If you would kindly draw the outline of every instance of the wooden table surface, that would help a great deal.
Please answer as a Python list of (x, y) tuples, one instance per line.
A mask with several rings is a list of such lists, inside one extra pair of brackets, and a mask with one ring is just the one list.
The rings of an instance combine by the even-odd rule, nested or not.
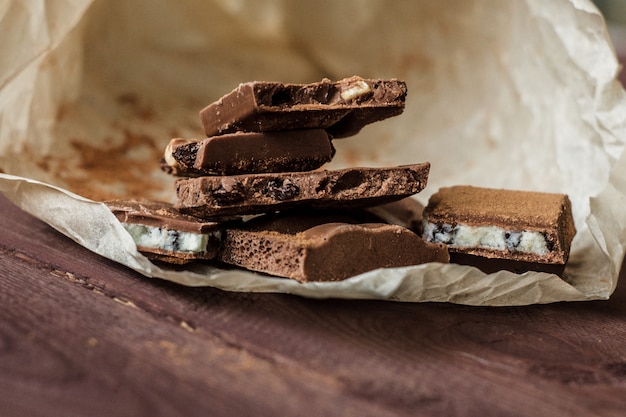
[(416, 304), (376, 301), (317, 300), (277, 294), (230, 293), (210, 288), (190, 288), (145, 277), (91, 253), (0, 197), (0, 416), (345, 416), (574, 416), (626, 416), (626, 282), (621, 283), (611, 300), (509, 308), (484, 308), (432, 303)]

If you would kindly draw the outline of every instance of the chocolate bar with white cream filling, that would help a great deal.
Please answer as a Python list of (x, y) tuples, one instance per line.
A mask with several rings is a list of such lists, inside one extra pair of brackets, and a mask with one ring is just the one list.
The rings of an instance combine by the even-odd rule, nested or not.
[(222, 239), (223, 230), (226, 224), (204, 220), (183, 214), (174, 209), (171, 204), (163, 202), (130, 200), (115, 200), (104, 202), (134, 240), (138, 251), (151, 259), (176, 264), (182, 264), (197, 260), (205, 260), (215, 258)]
[[(572, 240), (576, 232), (570, 201), (567, 195), (561, 194), (494, 189), (466, 186), (456, 186), (441, 189), (431, 197), (424, 212), (423, 225), (423, 238), (429, 241), (447, 244), (452, 260), (481, 266), (481, 258), (484, 258), (483, 267), (491, 272), (497, 266), (502, 269), (510, 269), (516, 272), (533, 269), (540, 270), (546, 268), (551, 272), (556, 270), (548, 265), (564, 266), (568, 259)], [(517, 262), (509, 268), (503, 268), (501, 263), (494, 263), (496, 259)]]

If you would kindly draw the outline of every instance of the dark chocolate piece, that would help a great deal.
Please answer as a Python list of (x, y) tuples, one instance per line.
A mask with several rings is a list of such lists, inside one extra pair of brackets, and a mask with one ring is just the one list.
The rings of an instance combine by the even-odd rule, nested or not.
[(442, 188), (432, 196), (424, 212), (424, 239), (447, 244), (451, 253), (460, 253), (489, 258), (497, 258), (529, 263), (552, 264), (564, 265), (568, 258), (572, 239), (576, 233), (569, 198), (563, 194), (557, 194), (493, 189), (464, 186)]
[(200, 259), (214, 259), (221, 241), (224, 224), (200, 219), (180, 213), (168, 203), (152, 201), (122, 200), (104, 202), (134, 239), (139, 252), (151, 259), (170, 263), (181, 264)]
[(181, 176), (226, 175), (272, 172), (312, 171), (331, 161), (335, 150), (327, 133), (322, 129), (309, 129), (273, 132), (240, 132), (211, 137), (200, 141), (172, 139), (165, 150), (165, 160), (175, 174)]
[(294, 207), (307, 207), (333, 209), (341, 209), (367, 207), (395, 201), (419, 192), (426, 186), (430, 167), (428, 163), (386, 168), (350, 168), (330, 171), (300, 172), (213, 177), (209, 176), (176, 180), (177, 199), (176, 208), (185, 213), (204, 218), (218, 218), (225, 216), (242, 215), (278, 211)]
[(252, 132), (303, 129), (326, 129), (333, 138), (347, 137), (358, 133), (365, 125), (401, 114), (404, 110), (407, 91), (406, 83), (394, 79), (388, 80), (379, 80), (365, 79), (356, 76), (336, 82), (325, 79), (320, 82), (309, 84), (286, 84), (275, 82), (250, 82), (241, 84), (233, 91), (199, 112), (207, 137), (240, 131), (248, 131)]
[(378, 223), (355, 224), (349, 217), (333, 215), (319, 216), (285, 215), (258, 217), (237, 228), (228, 229), (218, 259), (224, 262), (260, 272), (303, 281), (337, 281), (365, 272), (379, 268), (399, 267), (430, 262), (448, 263), (449, 257), (445, 245), (425, 242), (416, 234), (401, 226)]

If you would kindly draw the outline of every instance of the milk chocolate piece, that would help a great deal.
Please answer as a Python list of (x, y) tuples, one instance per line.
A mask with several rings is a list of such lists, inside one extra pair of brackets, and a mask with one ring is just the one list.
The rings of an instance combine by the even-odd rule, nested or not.
[(122, 200), (104, 202), (134, 239), (139, 252), (151, 259), (177, 264), (181, 264), (200, 259), (212, 259), (216, 256), (221, 240), (224, 224), (203, 220), (182, 214), (176, 210), (168, 203), (152, 201)]
[(399, 267), (430, 262), (448, 263), (449, 257), (445, 245), (425, 242), (419, 236), (407, 229), (400, 226), (381, 223), (370, 223), (356, 224), (349, 218), (337, 215), (307, 216), (295, 215), (267, 216), (258, 217), (237, 228), (227, 229), (222, 249), (218, 257), (221, 261), (251, 270), (302, 281), (337, 281), (365, 272), (379, 268)]
[(269, 131), (303, 129), (326, 129), (333, 138), (347, 137), (358, 133), (365, 125), (401, 114), (404, 110), (407, 91), (404, 81), (364, 79), (356, 76), (336, 82), (325, 79), (320, 82), (309, 84), (286, 84), (275, 82), (250, 82), (241, 84), (233, 91), (199, 112), (207, 137), (239, 131)]
[(200, 141), (172, 139), (165, 150), (165, 160), (177, 176), (232, 175), (253, 173), (307, 171), (314, 170), (331, 161), (335, 151), (325, 129), (308, 129), (273, 132), (240, 132), (211, 137)]
[(388, 168), (349, 168), (345, 169), (309, 172), (299, 172), (212, 177), (187, 178), (176, 180), (177, 201), (176, 208), (185, 213), (204, 218), (218, 218), (225, 216), (242, 215), (278, 211), (298, 206), (303, 207), (343, 209), (373, 206), (390, 202), (418, 193), (426, 186), (430, 164), (424, 163)]
[[(424, 213), (424, 240), (446, 243), (453, 259), (457, 253), (492, 259), (500, 259), (518, 261), (518, 265), (511, 265), (517, 271), (536, 263), (536, 269), (541, 268), (540, 264), (564, 265), (568, 258), (572, 239), (576, 232), (572, 215), (571, 204), (568, 195), (520, 191), (502, 190), (464, 186), (458, 186), (441, 189), (431, 197)], [(469, 257), (458, 257), (468, 262), (476, 259)], [(494, 261), (485, 263), (486, 267), (494, 265)]]

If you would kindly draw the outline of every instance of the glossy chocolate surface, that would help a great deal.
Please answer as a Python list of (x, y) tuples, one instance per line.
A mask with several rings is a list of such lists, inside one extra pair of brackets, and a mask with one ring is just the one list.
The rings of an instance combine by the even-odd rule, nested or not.
[(333, 138), (347, 137), (358, 133), (365, 125), (401, 114), (404, 110), (407, 91), (405, 82), (393, 79), (389, 80), (371, 80), (355, 76), (335, 82), (325, 79), (320, 82), (308, 84), (291, 84), (255, 81), (241, 84), (234, 90), (200, 111), (200, 117), (207, 137), (239, 131), (255, 132), (300, 129), (326, 129)]
[(183, 141), (174, 138), (168, 147), (174, 163), (177, 176), (232, 175), (253, 173), (276, 172), (311, 171), (331, 161), (335, 151), (327, 132), (322, 129), (265, 132), (239, 132), (212, 137), (196, 142)]

